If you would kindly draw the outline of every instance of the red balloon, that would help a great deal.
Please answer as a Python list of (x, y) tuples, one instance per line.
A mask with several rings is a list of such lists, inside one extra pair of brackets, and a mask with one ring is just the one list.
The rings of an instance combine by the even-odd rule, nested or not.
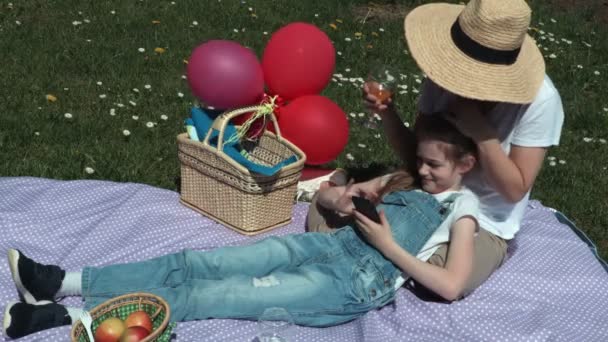
[(187, 67), (187, 76), (190, 87), (194, 95), (207, 105), (220, 109), (236, 108), (254, 104), (261, 100), (264, 90), (263, 70), (255, 54), (250, 50), (233, 41), (223, 40), (211, 40), (195, 48), (189, 60)]
[(348, 141), (349, 127), (346, 115), (339, 106), (327, 98), (319, 95), (310, 95), (297, 98), (282, 108), (278, 119), (279, 127), (283, 136), (301, 149), (305, 153), (307, 158), (306, 163), (310, 165), (319, 165), (327, 163), (333, 160), (342, 152)]
[(273, 34), (265, 48), (262, 59), (262, 66), (266, 84), (271, 93), (280, 95), (286, 100), (294, 99), (299, 96), (317, 94), (321, 92), (331, 79), (335, 64), (335, 50), (332, 43), (327, 35), (317, 27), (311, 24), (297, 22), (284, 26)]

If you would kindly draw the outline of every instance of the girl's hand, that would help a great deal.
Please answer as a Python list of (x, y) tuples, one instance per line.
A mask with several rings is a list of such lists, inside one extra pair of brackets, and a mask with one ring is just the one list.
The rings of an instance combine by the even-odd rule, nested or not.
[(353, 195), (354, 190), (353, 189), (354, 183), (354, 179), (351, 178), (348, 183), (345, 187), (344, 190), (336, 200), (335, 203), (336, 212), (342, 216), (349, 216), (353, 214), (354, 209), (354, 205), (351, 198)]
[(379, 213), (381, 221), (380, 223), (376, 223), (358, 211), (354, 210), (353, 212), (356, 224), (361, 232), (369, 243), (379, 251), (384, 254), (392, 248), (395, 244), (392, 234), (391, 227), (387, 220), (383, 209)]
[(357, 196), (365, 198), (373, 202), (378, 202), (379, 193), (382, 189), (382, 177), (376, 177), (376, 178), (369, 180), (365, 182), (356, 183), (347, 188), (346, 194), (349, 198), (353, 196)]

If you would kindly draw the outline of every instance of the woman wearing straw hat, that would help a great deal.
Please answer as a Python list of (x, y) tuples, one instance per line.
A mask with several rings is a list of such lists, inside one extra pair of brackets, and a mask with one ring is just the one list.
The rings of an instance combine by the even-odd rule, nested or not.
[[(559, 144), (564, 115), (560, 95), (546, 74), (544, 60), (535, 42), (527, 33), (532, 12), (524, 0), (471, 0), (466, 6), (442, 3), (422, 5), (411, 11), (405, 19), (405, 36), (412, 56), (427, 77), (422, 89), (418, 105), (419, 115), (448, 112), (447, 119), (477, 143), (480, 165), (465, 177), (463, 183), (479, 197), (481, 207), (480, 224), (483, 229), (476, 238), (474, 272), (466, 288), (472, 290), (484, 281), (501, 265), (506, 255), (507, 243), (518, 232), (532, 187), (541, 167), (548, 147)], [(416, 166), (415, 141), (409, 129), (404, 126), (391, 100), (380, 102), (364, 88), (366, 104), (382, 117), (383, 126), (392, 147), (410, 168)], [(438, 249), (429, 262), (441, 265), (446, 264), (448, 244)]]

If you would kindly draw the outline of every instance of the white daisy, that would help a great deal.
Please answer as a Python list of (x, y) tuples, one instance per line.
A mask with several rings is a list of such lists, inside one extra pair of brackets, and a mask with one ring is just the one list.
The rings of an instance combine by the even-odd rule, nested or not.
[(92, 174), (96, 171), (93, 168), (89, 167), (85, 167), (85, 172), (88, 174)]
[(125, 130), (122, 131), (123, 135), (126, 136), (130, 136), (131, 134), (131, 132), (130, 131), (125, 129)]

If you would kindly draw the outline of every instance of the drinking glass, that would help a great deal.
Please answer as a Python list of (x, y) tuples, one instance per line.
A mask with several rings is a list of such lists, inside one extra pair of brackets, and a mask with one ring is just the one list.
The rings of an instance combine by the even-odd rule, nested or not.
[(258, 320), (258, 329), (257, 342), (289, 342), (289, 338), (293, 328), (294, 324), (293, 318), (286, 309), (278, 307), (272, 307), (264, 310), (264, 311)]
[[(388, 66), (381, 64), (377, 64), (371, 66), (365, 84), (367, 85), (368, 91), (371, 95), (373, 95), (382, 103), (386, 102), (394, 93), (397, 80), (397, 74)], [(377, 128), (377, 121), (374, 112), (370, 112), (370, 115), (365, 126), (369, 128)]]

